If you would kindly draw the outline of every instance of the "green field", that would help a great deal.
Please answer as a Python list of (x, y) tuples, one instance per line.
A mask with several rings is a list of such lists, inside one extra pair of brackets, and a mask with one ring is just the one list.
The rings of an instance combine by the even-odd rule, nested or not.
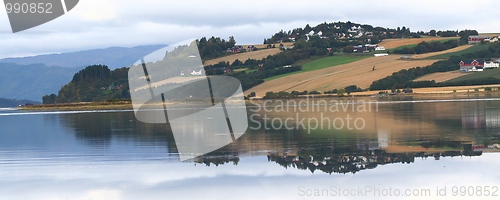
[(471, 53), (478, 51), (486, 50), (491, 45), (489, 44), (479, 44), (463, 50), (461, 51), (448, 53), (434, 56), (432, 56), (425, 59), (447, 59), (452, 56), (459, 56), (464, 54)]
[(354, 56), (342, 55), (340, 56), (331, 56), (322, 58), (308, 62), (302, 65), (302, 69), (303, 70), (290, 73), (273, 76), (265, 79), (263, 80), (267, 81), (287, 76), (300, 73), (317, 70), (335, 66), (349, 63), (364, 59), (370, 57), (368, 56)]
[(456, 78), (446, 81), (447, 82), (456, 82), (469, 80), (487, 78), (489, 77), (500, 78), (500, 68), (495, 68), (497, 69), (488, 69), (482, 72), (470, 72), (470, 74), (466, 75)]

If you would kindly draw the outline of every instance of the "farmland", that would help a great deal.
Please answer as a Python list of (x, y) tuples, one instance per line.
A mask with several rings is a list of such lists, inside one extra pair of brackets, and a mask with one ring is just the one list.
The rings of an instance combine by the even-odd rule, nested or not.
[[(337, 64), (331, 63), (329, 67), (307, 72), (302, 71), (299, 73), (269, 80), (248, 90), (247, 93), (252, 92), (256, 92), (257, 96), (264, 96), (266, 92), (271, 91), (277, 92), (278, 91), (314, 91), (327, 91), (342, 88), (351, 85), (356, 85), (362, 88), (368, 88), (372, 82), (390, 75), (402, 69), (408, 69), (420, 66), (424, 67), (438, 61), (437, 59), (418, 59), (402, 60), (399, 55), (390, 55), (383, 57), (371, 57), (353, 62), (344, 64)], [(434, 56), (440, 53), (448, 53), (465, 50), (470, 46), (461, 46), (456, 48), (441, 52), (437, 52), (419, 55), (419, 58), (426, 58), (430, 56)], [(313, 65), (321, 65), (318, 63), (327, 63), (326, 60), (318, 60), (304, 64), (304, 66)]]
[[(383, 46), (387, 49), (392, 49), (397, 48), (402, 46), (415, 45), (421, 42), (426, 42), (439, 40), (443, 40), (443, 37), (424, 37), (420, 38), (416, 38), (398, 39), (387, 39), (383, 41), (379, 44), (379, 46)], [(448, 40), (451, 39), (460, 39), (457, 37), (449, 37)]]
[(300, 71), (280, 75), (271, 77), (263, 80), (267, 81), (295, 74), (311, 71), (322, 69), (330, 67), (349, 63), (357, 61), (368, 57), (366, 56), (350, 56), (343, 55), (339, 56), (335, 56), (327, 57), (315, 60), (307, 63), (302, 66), (302, 70)]
[(216, 64), (220, 62), (227, 62), (231, 63), (235, 61), (237, 59), (243, 62), (248, 59), (254, 59), (259, 60), (265, 58), (270, 55), (274, 55), (279, 53), (282, 51), (278, 48), (271, 48), (269, 49), (264, 49), (260, 50), (241, 53), (237, 53), (222, 57), (210, 60), (205, 61), (204, 64), (205, 66), (210, 65)]
[(447, 82), (456, 82), (469, 80), (487, 78), (491, 77), (496, 78), (500, 78), (500, 68), (495, 68), (497, 69), (488, 69), (482, 72), (465, 73), (461, 73), (465, 75), (452, 79), (451, 79)]
[[(311, 91), (315, 90), (320, 91), (324, 91), (341, 88), (354, 84), (362, 88), (367, 88), (373, 81), (378, 80), (402, 69), (407, 69), (419, 66), (425, 66), (433, 63), (436, 60), (423, 60), (407, 61), (398, 59), (401, 56), (391, 55), (392, 56), (378, 57), (372, 57), (346, 64), (339, 65), (327, 68), (306, 72), (288, 76), (264, 82), (264, 83), (248, 90), (248, 92), (256, 92), (257, 96), (264, 96), (265, 93), (269, 91), (302, 91), (304, 90)], [(375, 65), (376, 70), (372, 70)]]
[(439, 72), (431, 74), (425, 75), (414, 80), (415, 81), (430, 81), (434, 80), (436, 82), (443, 82), (460, 77), (468, 74), (464, 73), (462, 73), (457, 70), (458, 71), (443, 72)]

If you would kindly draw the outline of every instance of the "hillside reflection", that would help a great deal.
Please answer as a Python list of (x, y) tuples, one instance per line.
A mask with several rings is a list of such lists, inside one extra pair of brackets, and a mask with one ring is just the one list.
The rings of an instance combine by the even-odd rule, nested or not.
[[(301, 117), (312, 118), (320, 116), (335, 117), (348, 114), (354, 118), (362, 118), (366, 123), (364, 130), (334, 129), (288, 129), (284, 128), (278, 129), (252, 128), (252, 123), (263, 123), (263, 117), (254, 117), (249, 123), (250, 127), (244, 135), (234, 142), (218, 150), (192, 160), (196, 164), (209, 166), (230, 165), (238, 165), (241, 156), (267, 156), (269, 162), (274, 162), (286, 168), (292, 168), (314, 172), (318, 170), (327, 173), (353, 173), (383, 165), (394, 163), (412, 163), (417, 159), (438, 159), (442, 157), (465, 156), (481, 156), (483, 151), (499, 151), (492, 145), (500, 143), (500, 101), (474, 101), (472, 102), (440, 102), (380, 104), (378, 112), (368, 112), (326, 113), (317, 111), (300, 113)], [(143, 146), (153, 146), (165, 149), (167, 154), (178, 155), (177, 149), (173, 135), (167, 124), (147, 124), (137, 121), (132, 112), (103, 113), (67, 114), (57, 118), (64, 127), (71, 129), (76, 139), (91, 147), (106, 148), (119, 142)], [(283, 119), (296, 115), (294, 111), (284, 112), (258, 112), (250, 110), (249, 114), (265, 114), (268, 118)], [(405, 101), (414, 101), (414, 97), (408, 96), (396, 100)]]

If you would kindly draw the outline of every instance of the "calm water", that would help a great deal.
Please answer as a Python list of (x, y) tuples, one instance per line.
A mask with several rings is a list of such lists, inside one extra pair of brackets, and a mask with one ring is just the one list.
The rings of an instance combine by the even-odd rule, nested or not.
[(496, 96), (458, 96), (446, 101), (441, 97), (417, 97), (405, 96), (361, 99), (327, 99), (304, 99), (256, 103), (267, 107), (248, 106), (249, 128), (245, 134), (236, 141), (216, 151), (190, 161), (180, 162), (176, 145), (169, 127), (165, 125), (144, 124), (136, 120), (132, 111), (71, 112), (31, 112), (0, 108), (0, 199), (228, 199), (447, 199), (498, 199), (500, 195), (500, 152), (494, 144), (500, 144), (500, 98)]

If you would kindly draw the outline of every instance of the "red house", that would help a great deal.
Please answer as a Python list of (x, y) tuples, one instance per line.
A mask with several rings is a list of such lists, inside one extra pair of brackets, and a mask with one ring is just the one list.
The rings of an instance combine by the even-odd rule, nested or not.
[(460, 64), (460, 71), (463, 72), (470, 72), (483, 71), (484, 67), (484, 60), (465, 60), (467, 61), (462, 61), (458, 64)]

